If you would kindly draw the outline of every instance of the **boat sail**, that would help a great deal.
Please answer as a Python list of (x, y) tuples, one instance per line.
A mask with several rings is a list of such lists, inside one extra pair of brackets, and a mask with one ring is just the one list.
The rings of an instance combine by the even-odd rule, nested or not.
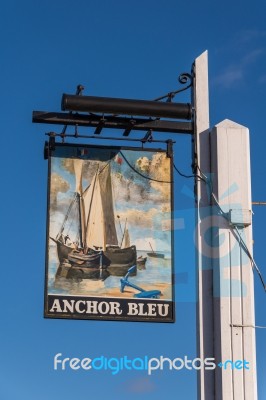
[[(54, 240), (57, 245), (58, 256), (60, 263), (57, 275), (65, 275), (62, 265), (67, 263), (71, 265), (68, 275), (71, 278), (75, 272), (83, 279), (106, 279), (109, 275), (122, 276), (127, 272), (128, 268), (136, 264), (136, 247), (129, 244), (129, 233), (125, 231), (123, 244), (119, 248), (115, 222), (114, 209), (111, 178), (110, 167), (110, 161), (102, 168), (98, 165), (97, 170), (88, 188), (83, 191), (82, 183), (83, 173), (83, 159), (73, 159), (76, 181), (75, 202), (78, 206), (78, 215), (79, 237), (78, 244), (75, 245), (66, 243), (63, 234), (64, 226)], [(67, 213), (69, 215), (74, 203), (72, 203)], [(64, 222), (68, 219), (66, 215)]]
[(92, 248), (96, 247), (101, 248), (106, 251), (107, 246), (118, 246), (118, 242), (115, 224), (114, 210), (112, 190), (110, 168), (110, 164), (108, 163), (100, 170), (98, 169), (88, 190), (83, 196), (85, 208), (86, 227), (85, 238), (87, 247)]
[(128, 229), (125, 229), (125, 231), (122, 242), (121, 247), (121, 248), (125, 248), (130, 247), (130, 237)]

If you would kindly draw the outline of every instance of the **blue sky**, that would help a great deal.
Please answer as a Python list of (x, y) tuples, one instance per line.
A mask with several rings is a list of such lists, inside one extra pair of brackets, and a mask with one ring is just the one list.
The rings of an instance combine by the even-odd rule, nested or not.
[[(253, 201), (266, 201), (264, 172), (265, 164), (265, 131), (266, 47), (265, 4), (262, 0), (214, 2), (210, 0), (183, 2), (177, 0), (132, 2), (119, 0), (77, 1), (8, 0), (1, 3), (0, 21), (1, 39), (1, 118), (2, 140), (0, 164), (1, 168), (1, 264), (2, 270), (1, 305), (1, 398), (6, 400), (29, 399), (79, 399), (92, 397), (96, 400), (118, 398), (155, 400), (172, 398), (193, 399), (196, 395), (196, 373), (188, 371), (170, 371), (156, 372), (150, 376), (140, 371), (124, 371), (114, 376), (108, 371), (53, 371), (53, 356), (59, 352), (68, 357), (121, 357), (166, 356), (173, 358), (186, 354), (192, 358), (196, 356), (195, 311), (195, 291), (193, 245), (194, 216), (191, 181), (175, 176), (175, 216), (185, 220), (184, 229), (176, 229), (175, 256), (177, 272), (186, 273), (187, 281), (176, 284), (176, 324), (167, 324), (56, 320), (43, 319), (44, 264), (45, 260), (47, 161), (43, 160), (44, 133), (53, 130), (60, 132), (61, 127), (31, 124), (31, 110), (59, 111), (62, 92), (74, 93), (78, 83), (83, 83), (86, 95), (152, 99), (178, 88), (177, 76), (182, 72), (190, 72), (192, 61), (207, 48), (209, 55), (210, 104), (211, 126), (227, 118), (250, 128), (251, 139), (252, 193)], [(266, 208), (258, 207), (254, 209), (254, 256), (266, 278), (264, 226), (266, 221)], [(259, 399), (265, 399), (265, 381), (266, 331), (262, 329), (257, 331)], [(175, 148), (175, 164), (185, 173), (190, 173), (190, 140), (184, 136), (177, 136)], [(256, 319), (258, 325), (266, 325), (265, 306), (266, 296), (255, 275)], [(185, 94), (177, 99), (188, 101)]]

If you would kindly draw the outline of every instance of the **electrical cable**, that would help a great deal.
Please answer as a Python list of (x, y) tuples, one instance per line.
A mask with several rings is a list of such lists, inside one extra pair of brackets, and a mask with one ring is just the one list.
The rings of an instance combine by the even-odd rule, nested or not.
[(188, 175), (181, 173), (175, 165), (173, 162), (173, 164), (174, 168), (179, 175), (186, 178), (195, 178), (195, 175)]
[(131, 165), (122, 152), (120, 150), (120, 153), (124, 160), (131, 169), (136, 173), (144, 178), (148, 180), (153, 181), (160, 183), (165, 183), (169, 184), (174, 182), (170, 181), (164, 181), (151, 178), (141, 173)]
[[(266, 291), (266, 285), (260, 270), (257, 265), (247, 246), (242, 237), (237, 226), (232, 226), (232, 227), (237, 234), (237, 236), (242, 247), (249, 258), (252, 264), (253, 268), (255, 268), (255, 269), (258, 274), (265, 291)], [(216, 204), (219, 208), (221, 214), (229, 223), (228, 215), (222, 209), (213, 192), (211, 194)]]
[(254, 325), (250, 324), (252, 325), (246, 325), (234, 324), (230, 324), (231, 327), (239, 327), (243, 328), (248, 327), (255, 328), (266, 329), (266, 326), (262, 326)]
[(237, 227), (235, 226), (234, 228), (236, 231), (238, 235), (240, 241), (245, 251), (249, 258), (252, 263), (252, 265), (255, 269), (258, 274), (265, 291), (266, 291), (266, 286), (262, 275), (260, 270), (257, 265), (254, 259), (249, 251), (249, 250), (246, 245), (246, 244), (243, 240), (239, 231)]
[[(171, 181), (162, 181), (151, 178), (147, 176), (146, 176), (135, 169), (129, 162), (121, 151), (119, 152), (129, 167), (135, 172), (144, 178), (148, 180), (149, 180), (161, 183), (174, 183)], [(201, 180), (206, 181), (199, 175), (188, 175), (184, 174), (178, 169), (174, 163), (173, 162), (173, 166), (176, 172), (181, 176), (185, 178), (194, 178), (196, 177)]]
[[(256, 271), (264, 288), (264, 291), (266, 291), (266, 285), (261, 272), (255, 261), (248, 248), (241, 235), (237, 226), (232, 225), (232, 229), (236, 232), (239, 242), (252, 263), (252, 267), (255, 268)], [(228, 216), (228, 214), (224, 212), (219, 203), (214, 193), (213, 192), (212, 184), (210, 180), (205, 176), (198, 165), (198, 169), (203, 178), (202, 180), (209, 186), (211, 194), (211, 196), (218, 208), (220, 212), (220, 215), (228, 221), (226, 222), (230, 222)]]

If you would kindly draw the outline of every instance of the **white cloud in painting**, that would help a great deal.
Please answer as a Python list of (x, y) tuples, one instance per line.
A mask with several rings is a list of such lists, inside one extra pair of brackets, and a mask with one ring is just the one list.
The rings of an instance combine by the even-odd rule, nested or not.
[(125, 211), (119, 212), (119, 217), (122, 223), (126, 223), (124, 222), (127, 221), (128, 226), (145, 228), (150, 229), (152, 229), (154, 225), (154, 218), (159, 214), (157, 209), (156, 208), (152, 208), (145, 212), (143, 210), (133, 209), (129, 209)]
[(170, 158), (167, 158), (166, 153), (155, 153), (150, 161), (147, 157), (140, 157), (136, 162), (136, 167), (142, 172), (146, 173), (151, 177), (150, 184), (153, 189), (158, 192), (163, 196), (164, 200), (169, 200), (171, 192), (170, 175)]
[[(170, 179), (170, 159), (166, 157), (165, 153), (159, 153), (154, 154), (151, 160), (146, 157), (140, 157), (137, 161), (135, 167), (143, 176), (147, 176), (147, 179), (143, 178), (134, 171), (125, 171), (122, 165), (122, 168), (116, 164), (116, 168), (112, 169), (111, 175), (114, 199), (116, 203), (121, 203), (126, 202), (131, 203), (131, 205), (150, 202), (152, 204), (164, 204), (164, 208), (169, 210), (167, 203), (169, 203), (171, 190)], [(84, 160), (83, 165), (83, 186), (86, 187), (91, 181), (99, 166), (102, 167), (106, 165), (106, 162)], [(64, 170), (73, 175), (74, 174), (73, 161), (72, 159), (61, 159), (61, 166)]]
[(55, 205), (57, 202), (57, 197), (58, 193), (65, 193), (69, 190), (70, 186), (68, 182), (61, 177), (63, 176), (61, 176), (56, 173), (52, 173), (51, 176), (51, 183), (50, 196), (50, 200), (51, 206)]

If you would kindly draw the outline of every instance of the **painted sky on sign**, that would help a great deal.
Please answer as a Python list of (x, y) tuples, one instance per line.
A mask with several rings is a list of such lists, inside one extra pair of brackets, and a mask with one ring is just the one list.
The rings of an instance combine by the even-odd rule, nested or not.
[[(149, 377), (145, 371), (122, 371), (114, 376), (108, 371), (53, 371), (53, 356), (60, 352), (66, 357), (144, 357), (182, 357), (186, 354), (192, 358), (196, 356), (195, 309), (195, 286), (193, 182), (175, 174), (175, 204), (176, 324), (135, 323), (49, 320), (42, 317), (44, 283), (47, 161), (43, 160), (44, 133), (54, 130), (60, 133), (63, 127), (32, 125), (31, 110), (60, 111), (61, 93), (75, 93), (77, 84), (83, 84), (87, 95), (148, 99), (153, 99), (180, 87), (177, 78), (181, 72), (190, 72), (192, 61), (207, 48), (209, 55), (210, 103), (211, 126), (227, 118), (250, 128), (251, 139), (252, 191), (253, 201), (266, 201), (264, 172), (265, 166), (265, 128), (266, 50), (265, 3), (261, 0), (232, 2), (228, 0), (219, 3), (208, 0), (184, 2), (162, 1), (127, 2), (122, 0), (70, 1), (9, 0), (2, 2), (0, 15), (1, 45), (1, 118), (2, 140), (0, 163), (1, 167), (1, 267), (2, 273), (1, 302), (1, 399), (12, 400), (24, 398), (43, 400), (50, 399), (117, 398), (156, 400), (173, 398), (192, 399), (196, 396), (196, 373), (189, 371), (157, 371)], [(266, 211), (264, 207), (254, 207), (254, 256), (266, 277), (264, 232)], [(191, 174), (191, 147), (189, 137), (181, 135), (176, 138), (174, 149), (176, 166), (186, 174)], [(257, 338), (259, 399), (265, 398), (265, 380), (266, 332), (258, 329)], [(265, 327), (265, 295), (258, 279), (255, 275), (256, 313), (257, 324)], [(189, 93), (184, 93), (175, 99), (180, 102), (189, 101)], [(115, 144), (112, 140), (103, 144)]]

